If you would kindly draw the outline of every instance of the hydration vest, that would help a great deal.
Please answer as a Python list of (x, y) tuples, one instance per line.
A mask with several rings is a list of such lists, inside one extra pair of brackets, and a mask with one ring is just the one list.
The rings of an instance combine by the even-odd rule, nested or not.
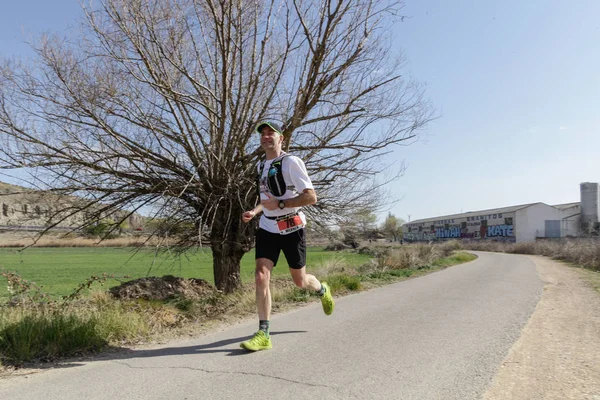
[[(282, 171), (282, 160), (290, 154), (284, 153), (273, 160), (268, 171), (266, 183), (269, 190), (274, 196), (279, 197), (286, 193), (287, 189), (295, 190), (295, 186), (287, 186)], [(258, 187), (258, 193), (260, 198), (260, 185), (262, 177), (264, 171), (265, 161), (261, 161), (258, 167), (257, 183)]]

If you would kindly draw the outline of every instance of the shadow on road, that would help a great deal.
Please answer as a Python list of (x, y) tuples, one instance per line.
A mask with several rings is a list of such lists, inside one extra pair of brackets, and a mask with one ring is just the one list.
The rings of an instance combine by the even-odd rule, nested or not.
[[(212, 353), (227, 353), (227, 356), (239, 356), (253, 354), (239, 347), (239, 343), (250, 338), (252, 335), (249, 336), (239, 337), (222, 340), (210, 343), (190, 346), (172, 347), (166, 347), (140, 350), (116, 347), (110, 348), (99, 354), (87, 357), (81, 357), (54, 361), (54, 362), (37, 363), (24, 365), (19, 375), (26, 375), (33, 373), (37, 370), (72, 368), (82, 366), (94, 361), (121, 360), (138, 358), (159, 357), (179, 355), (207, 354)], [(270, 333), (273, 337), (279, 335), (307, 333), (307, 331), (275, 331)]]
[[(117, 351), (114, 355), (113, 359), (125, 359), (136, 358), (157, 357), (179, 355), (201, 354), (214, 353), (228, 353), (227, 356), (238, 356), (252, 353), (240, 348), (239, 343), (250, 338), (252, 335), (227, 339), (211, 343), (190, 346), (162, 348), (147, 350), (135, 350)], [(275, 331), (270, 333), (273, 336), (288, 334), (306, 333), (308, 331)], [(231, 345), (235, 345), (232, 349)], [(104, 356), (102, 359), (106, 359)]]

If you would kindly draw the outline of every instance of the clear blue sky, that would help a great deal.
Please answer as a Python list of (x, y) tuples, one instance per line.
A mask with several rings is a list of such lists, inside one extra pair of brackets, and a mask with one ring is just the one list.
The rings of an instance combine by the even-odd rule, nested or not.
[[(402, 13), (408, 17), (396, 27), (394, 42), (403, 49), (408, 60), (406, 72), (427, 84), (427, 95), (441, 116), (423, 130), (421, 140), (410, 146), (396, 148), (391, 158), (405, 161), (408, 167), (404, 176), (390, 187), (393, 194), (402, 198), (390, 211), (398, 217), (412, 220), (468, 211), (541, 201), (550, 204), (579, 201), (579, 182), (600, 180), (600, 0), (531, 0), (485, 1), (407, 0)], [(47, 31), (62, 31), (77, 24), (81, 8), (76, 0), (24, 0), (5, 4), (0, 15), (0, 56), (26, 56), (31, 54), (24, 42), (31, 34)]]
[(579, 183), (585, 181), (600, 182), (600, 10), (600, 0), (539, 0), (479, 1), (408, 0), (402, 12), (410, 17), (397, 27), (398, 41), (409, 60), (408, 70), (418, 79), (428, 84), (428, 95), (442, 116), (426, 128), (422, 141), (395, 153), (408, 164), (405, 176), (394, 184), (393, 192), (404, 197), (391, 211), (398, 217), (416, 219), (540, 201), (551, 204), (579, 201)]

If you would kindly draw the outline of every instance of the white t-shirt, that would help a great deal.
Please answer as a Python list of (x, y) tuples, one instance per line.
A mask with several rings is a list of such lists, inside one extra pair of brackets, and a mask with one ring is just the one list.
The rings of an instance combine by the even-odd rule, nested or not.
[[(306, 189), (314, 189), (304, 163), (300, 158), (288, 154), (282, 161), (282, 172), (287, 188), (286, 192), (281, 197), (276, 197), (269, 191), (267, 183), (267, 175), (271, 165), (275, 159), (265, 161), (260, 180), (260, 199), (264, 200), (268, 199), (266, 192), (272, 196), (282, 200), (296, 197)], [(306, 225), (306, 216), (300, 211), (300, 207), (283, 208), (285, 209), (268, 210), (264, 208), (259, 221), (259, 227), (267, 231), (274, 233), (281, 233), (276, 220), (266, 218), (266, 216), (271, 217), (277, 217), (297, 212), (301, 218), (303, 225)]]

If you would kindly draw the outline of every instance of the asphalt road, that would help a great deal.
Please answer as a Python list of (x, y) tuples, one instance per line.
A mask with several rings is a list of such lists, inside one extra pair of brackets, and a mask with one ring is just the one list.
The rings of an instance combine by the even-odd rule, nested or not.
[(532, 261), (522, 256), (499, 254), (478, 253), (478, 260), (431, 274), (367, 292), (336, 299), (336, 309), (332, 316), (326, 317), (317, 304), (272, 317), (273, 350), (247, 354), (238, 344), (255, 331), (257, 322), (247, 322), (193, 340), (171, 343), (165, 348), (132, 351), (89, 362), (75, 362), (28, 377), (15, 377), (0, 381), (0, 399), (112, 399), (420, 399), (480, 399), (511, 346), (515, 342), (540, 298), (543, 286)]

